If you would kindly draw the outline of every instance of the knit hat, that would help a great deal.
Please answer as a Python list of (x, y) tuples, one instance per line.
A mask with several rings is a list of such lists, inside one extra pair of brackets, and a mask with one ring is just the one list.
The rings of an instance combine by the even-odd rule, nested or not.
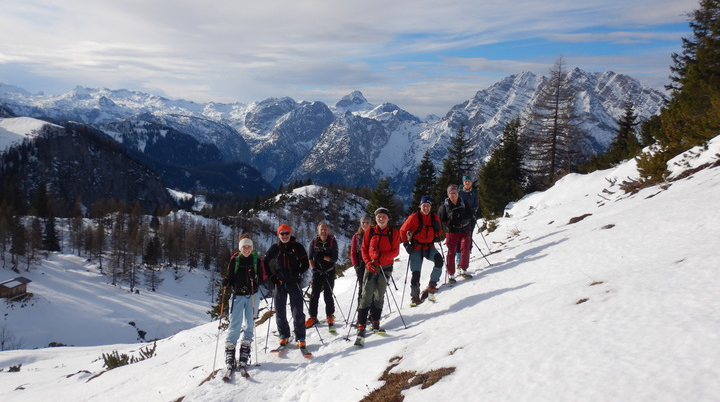
[(421, 197), (420, 204), (421, 205), (425, 203), (432, 204), (432, 199), (429, 195), (425, 195)]
[(277, 233), (279, 236), (281, 232), (286, 231), (292, 233), (292, 230), (290, 226), (286, 224), (282, 224), (278, 227), (277, 232)]
[(388, 216), (389, 218), (390, 214), (390, 213), (388, 209), (383, 207), (380, 207), (376, 209), (374, 213), (376, 215), (380, 214), (384, 214)]
[(239, 241), (239, 248), (242, 249), (242, 247), (246, 245), (253, 246), (253, 243), (251, 239), (247, 238), (244, 238)]
[(467, 180), (473, 181), (472, 180), (471, 176), (467, 175), (465, 177), (464, 175), (462, 179), (463, 181), (463, 182)]

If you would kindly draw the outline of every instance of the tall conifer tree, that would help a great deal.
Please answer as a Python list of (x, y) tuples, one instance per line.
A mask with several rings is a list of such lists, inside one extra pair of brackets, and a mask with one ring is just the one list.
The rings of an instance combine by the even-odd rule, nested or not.
[(425, 195), (433, 195), (433, 191), (435, 186), (435, 168), (430, 157), (429, 151), (426, 151), (422, 159), (418, 168), (418, 175), (415, 180), (411, 203), (408, 209), (408, 214), (412, 212), (419, 207), (421, 197)]
[(720, 130), (720, 80), (720, 8), (720, 0), (701, 0), (699, 8), (690, 14), (689, 24), (692, 30), (692, 37), (682, 38), (683, 50), (681, 54), (672, 54), (671, 78), (672, 84), (667, 88), (673, 91), (671, 100), (667, 108), (661, 112), (663, 135), (661, 144), (667, 146), (672, 156), (716, 136)]
[(377, 208), (384, 207), (390, 211), (389, 224), (394, 227), (397, 227), (397, 223), (399, 219), (401, 212), (395, 201), (395, 197), (396, 193), (390, 188), (390, 181), (388, 176), (379, 180), (375, 189), (372, 191), (367, 209), (368, 214), (374, 218), (374, 213)]
[(465, 124), (461, 123), (448, 149), (448, 154), (443, 163), (442, 169), (438, 178), (433, 195), (434, 200), (438, 203), (442, 202), (447, 196), (446, 189), (451, 184), (461, 185), (462, 176), (467, 175), (473, 176), (473, 152), (470, 147), (470, 140), (465, 134)]
[(507, 204), (520, 198), (524, 194), (523, 187), (524, 176), (522, 166), (522, 155), (519, 143), (520, 121), (517, 117), (506, 126), (497, 148), (494, 149), (488, 161), (480, 170), (478, 182), (478, 191), (480, 208), (482, 216), (486, 218), (501, 216)]

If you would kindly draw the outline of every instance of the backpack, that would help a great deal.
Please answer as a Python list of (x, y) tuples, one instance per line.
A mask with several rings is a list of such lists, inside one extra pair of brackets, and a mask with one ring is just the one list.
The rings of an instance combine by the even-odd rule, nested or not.
[[(388, 237), (391, 245), (392, 245), (393, 239), (392, 235), (393, 229), (392, 227), (388, 226), (388, 232), (387, 234), (381, 233), (376, 235)], [(369, 239), (368, 237), (368, 243), (369, 245), (371, 241), (373, 236), (377, 234), (375, 232), (375, 227), (371, 227)]]
[[(250, 284), (251, 288), (251, 293), (255, 293), (255, 278), (258, 274), (257, 272), (258, 256), (256, 250), (252, 250), (253, 262), (253, 269), (255, 274), (255, 277), (249, 277)], [(236, 276), (239, 269), (239, 263), (240, 255), (237, 255), (239, 256), (235, 259), (235, 263), (234, 272)]]
[[(415, 239), (415, 235), (419, 233), (423, 228), (428, 227), (433, 230), (433, 237), (436, 237), (435, 233), (435, 229), (434, 229), (432, 224), (434, 220), (434, 217), (438, 215), (432, 212), (430, 213), (431, 219), (431, 224), (427, 225), (423, 223), (422, 215), (420, 211), (416, 211), (415, 213), (419, 223), (418, 227), (412, 234), (412, 238), (411, 243), (417, 244), (421, 245), (426, 246), (434, 243), (423, 243), (419, 242)], [(439, 216), (438, 219), (439, 221)]]

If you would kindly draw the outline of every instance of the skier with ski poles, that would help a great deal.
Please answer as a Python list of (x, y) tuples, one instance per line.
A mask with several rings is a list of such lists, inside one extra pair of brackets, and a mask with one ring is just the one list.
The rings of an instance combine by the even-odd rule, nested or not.
[(376, 225), (367, 229), (363, 237), (362, 254), (366, 269), (363, 285), (363, 294), (358, 311), (358, 317), (356, 346), (362, 347), (364, 343), (367, 320), (369, 312), (373, 330), (381, 332), (379, 321), (381, 317), (385, 294), (388, 283), (388, 278), (392, 273), (394, 258), (399, 255), (400, 233), (396, 228), (392, 228), (388, 225), (390, 211), (383, 206), (375, 210)]
[[(227, 267), (227, 273), (222, 282), (224, 288), (230, 287), (232, 291), (229, 302), (230, 307), (229, 324), (225, 347), (227, 368), (229, 373), (236, 368), (240, 369), (247, 378), (246, 366), (250, 355), (251, 344), (254, 338), (255, 320), (258, 314), (259, 297), (257, 297), (261, 283), (266, 277), (263, 261), (259, 259), (257, 253), (253, 248), (253, 241), (246, 235), (241, 235), (239, 241), (239, 251), (232, 256)], [(243, 337), (237, 362), (235, 358), (236, 346), (244, 323)], [(225, 375), (224, 379), (229, 379), (229, 375)]]
[(409, 264), (411, 272), (411, 307), (418, 305), (424, 300), (420, 293), (420, 278), (423, 259), (427, 259), (434, 262), (434, 264), (427, 289), (422, 295), (433, 298), (442, 273), (443, 257), (436, 249), (434, 243), (443, 233), (439, 216), (431, 211), (432, 205), (432, 199), (429, 195), (425, 195), (421, 197), (419, 209), (405, 220), (400, 230), (401, 241), (409, 256)]
[(438, 213), (441, 223), (447, 228), (446, 241), (447, 250), (446, 261), (446, 265), (447, 271), (450, 276), (450, 283), (455, 282), (455, 256), (458, 251), (460, 254), (460, 262), (458, 268), (458, 272), (463, 278), (467, 279), (471, 277), (467, 272), (469, 264), (469, 255), (471, 246), (471, 241), (473, 222), (473, 212), (467, 202), (459, 197), (458, 187), (452, 183), (447, 189), (448, 196), (439, 208)]
[(268, 275), (274, 286), (274, 299), (276, 324), (280, 339), (280, 346), (272, 352), (278, 353), (284, 349), (290, 340), (290, 328), (287, 316), (286, 306), (289, 297), (294, 332), (297, 343), (304, 355), (308, 355), (305, 339), (306, 331), (305, 325), (304, 302), (302, 291), (300, 285), (303, 276), (309, 267), (308, 257), (304, 247), (291, 235), (291, 226), (282, 223), (277, 230), (279, 241), (269, 247), (264, 262), (268, 270)]
[(338, 258), (338, 246), (334, 236), (330, 232), (329, 225), (325, 222), (320, 222), (317, 227), (318, 236), (312, 241), (308, 249), (309, 263), (312, 270), (311, 293), (308, 309), (308, 313), (309, 317), (305, 323), (306, 328), (310, 328), (318, 323), (317, 319), (319, 299), (322, 291), (325, 304), (325, 311), (330, 332), (334, 332), (334, 317), (335, 307), (333, 290), (336, 278), (335, 263)]

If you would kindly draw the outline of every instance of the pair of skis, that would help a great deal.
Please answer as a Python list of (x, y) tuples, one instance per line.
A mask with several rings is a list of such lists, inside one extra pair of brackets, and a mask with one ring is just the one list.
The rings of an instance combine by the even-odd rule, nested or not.
[[(288, 344), (281, 344), (278, 348), (271, 350), (271, 353), (274, 353), (279, 355), (283, 353), (283, 352), (287, 347)], [(305, 358), (312, 358), (312, 353), (306, 348), (308, 347), (299, 347), (300, 350)]]
[(226, 368), (223, 373), (222, 380), (226, 383), (231, 381), (234, 372), (238, 373), (243, 377), (247, 379), (251, 378), (247, 370), (246, 366), (240, 366), (235, 368), (234, 369), (230, 367)]

